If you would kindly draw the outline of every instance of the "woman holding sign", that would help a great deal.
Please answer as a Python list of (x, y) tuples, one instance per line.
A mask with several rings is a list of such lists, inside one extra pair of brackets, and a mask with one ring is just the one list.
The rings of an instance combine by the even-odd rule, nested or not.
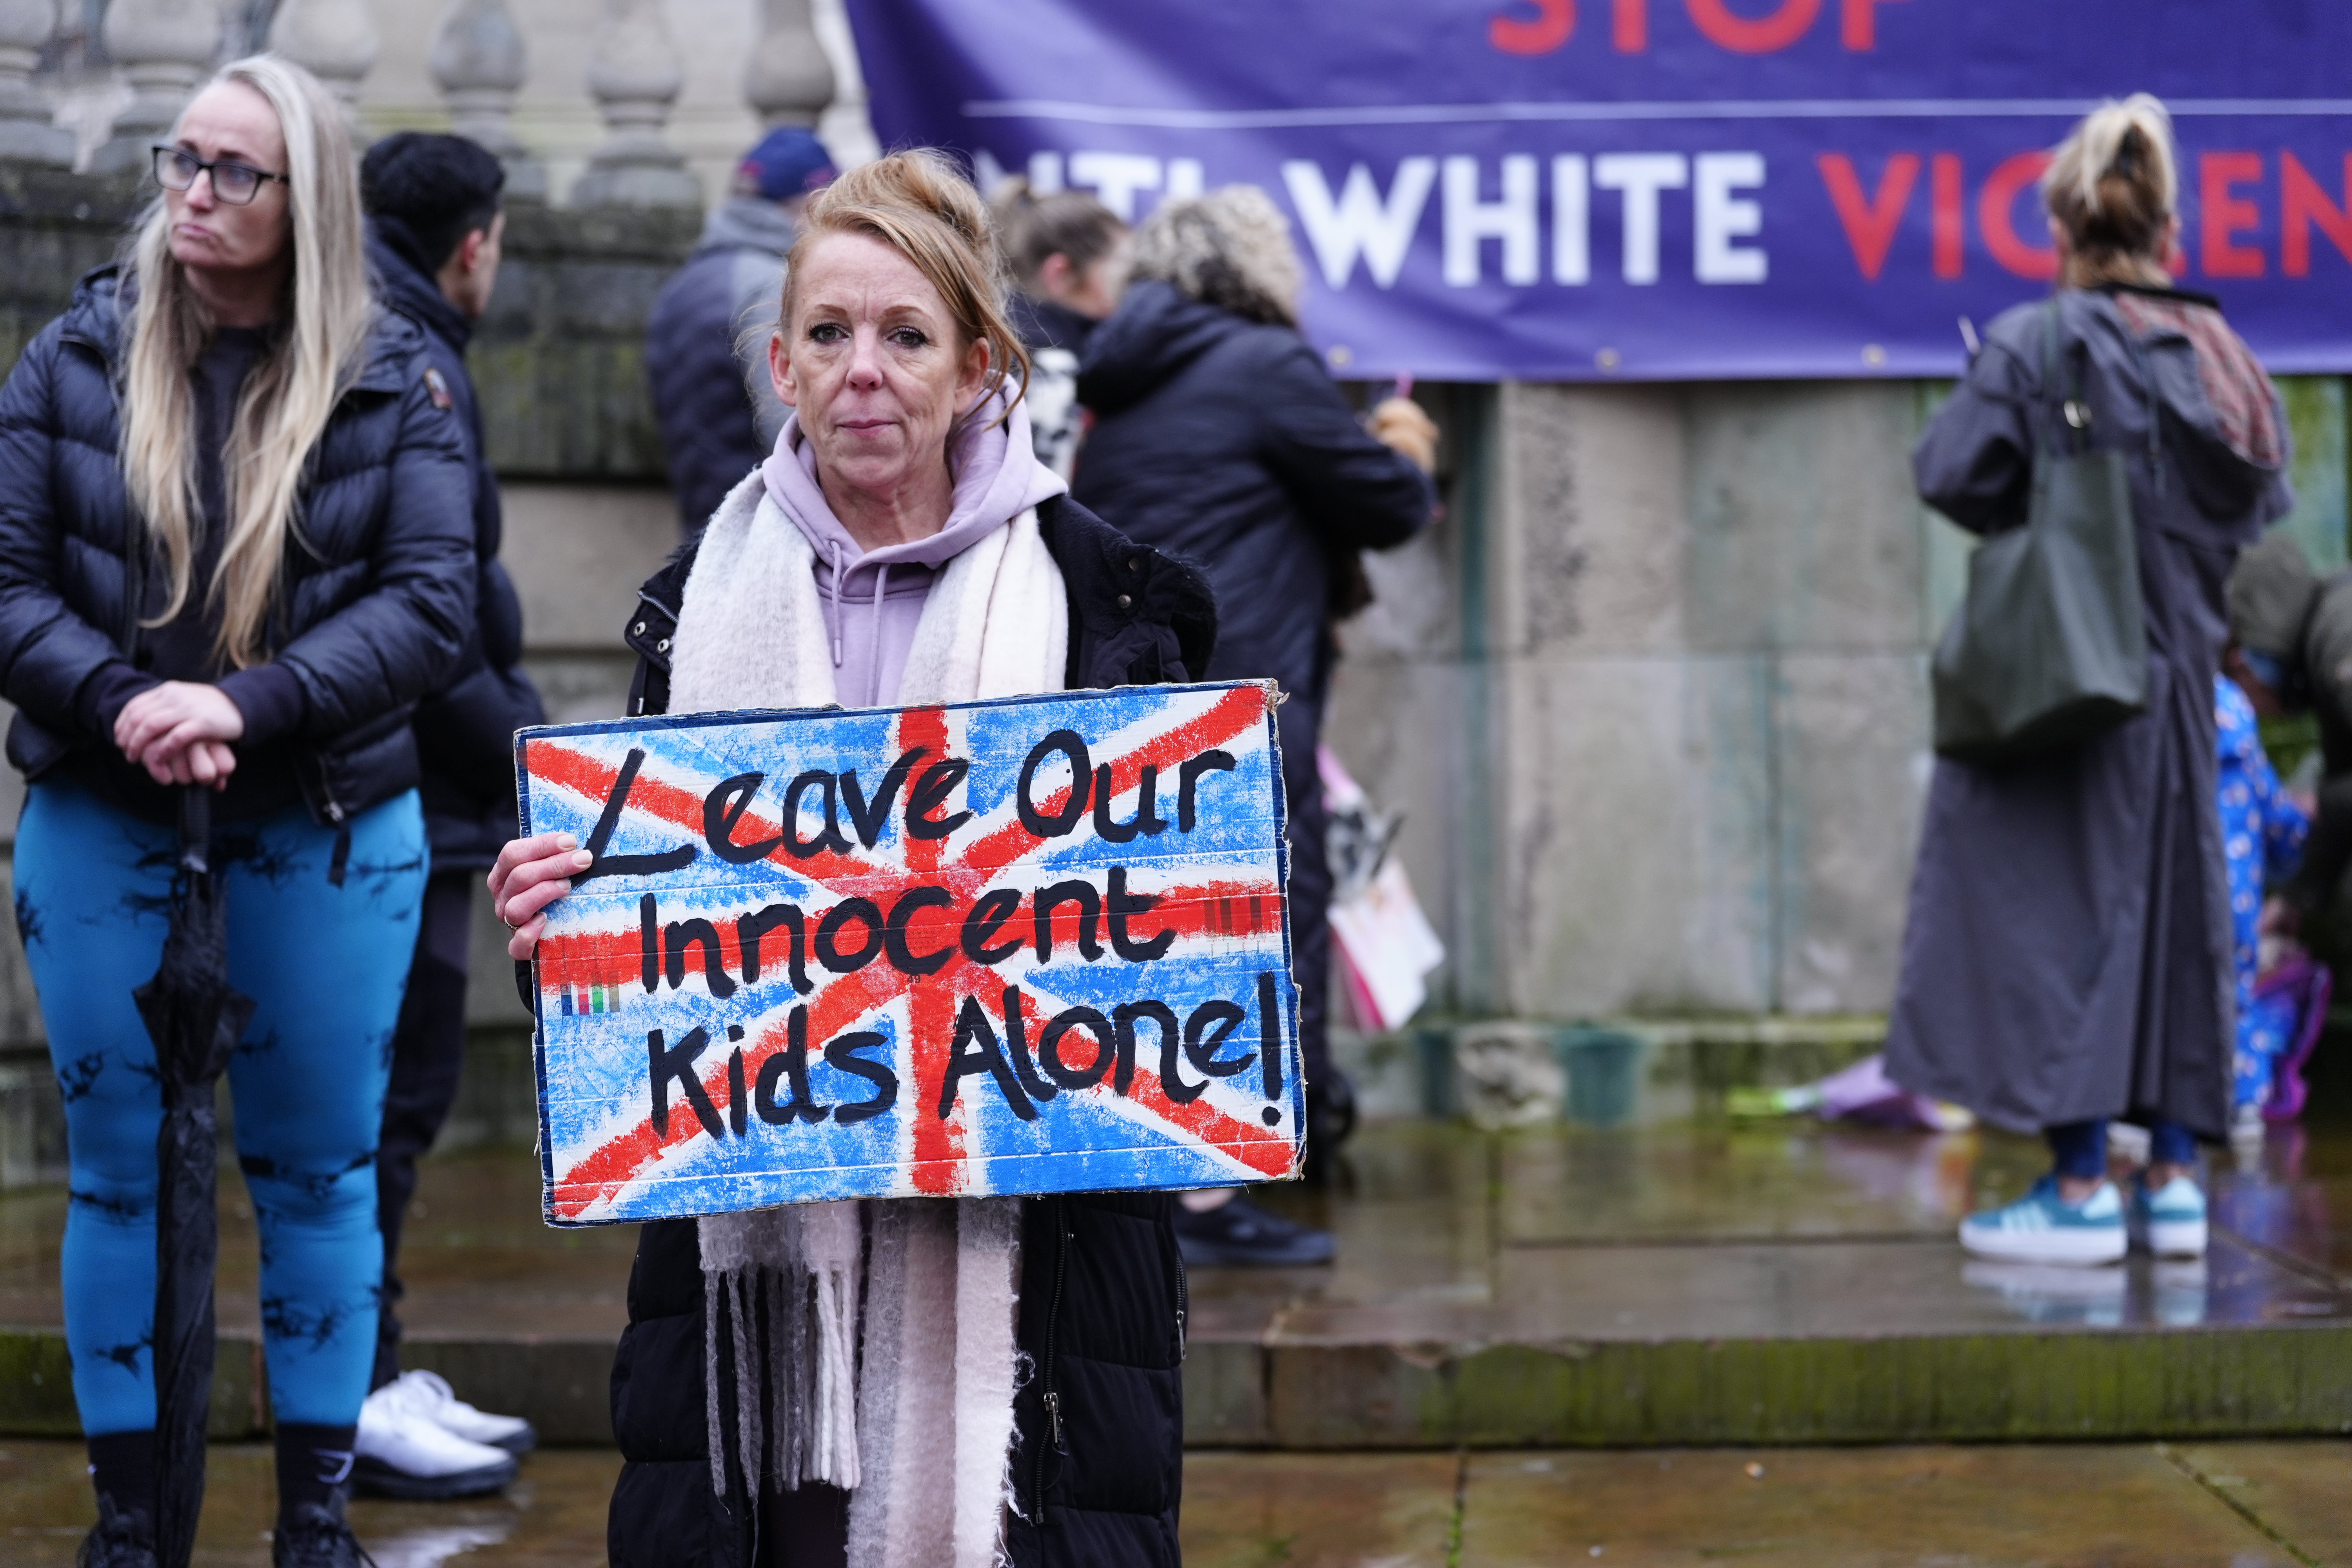
[[(66, 315), (36, 336), (0, 394), (0, 690), (16, 708), (7, 752), (30, 783), (14, 853), (17, 915), (66, 1104), (72, 1189), (61, 1262), (68, 1344), (101, 1515), (81, 1561), (98, 1566), (152, 1564), (156, 1400), (153, 1357), (160, 1099), (156, 1048), (132, 995), (158, 970), (178, 861), (180, 795), (192, 786), (212, 795), (211, 864), (226, 889), (229, 984), (257, 1005), (229, 1066), (239, 1158), (262, 1240), (260, 1293), (281, 1502), (272, 1552), (279, 1565), (357, 1562), (341, 1504), (373, 1364), (381, 1265), (373, 1174), (388, 1058), (425, 878), (426, 846), (408, 711), (460, 652), (473, 606), (470, 479), (456, 421), (426, 379), (421, 331), (371, 299), (354, 160), (338, 103), (304, 70), (264, 55), (231, 64), (193, 100), (151, 167), (161, 188), (123, 261), (84, 278)], [(503, 1456), (478, 1481), (494, 1487), (513, 1474)]]
[[(698, 1561), (842, 1564), (984, 1568), (999, 1560), (1103, 1568), (1177, 1563), (1183, 1281), (1166, 1194), (1130, 1193), (1012, 1200), (883, 1200), (759, 1214), (645, 1226), (614, 1376), (615, 1433), (625, 1458), (608, 1538), (616, 1568)], [(1068, 500), (1062, 480), (1036, 459), (1020, 392), (1026, 359), (1009, 320), (986, 207), (953, 164), (919, 151), (856, 169), (811, 200), (790, 264), (770, 362), (777, 394), (793, 409), (772, 457), (730, 494), (698, 540), (643, 588), (627, 636), (641, 656), (633, 713), (921, 704), (1188, 679), (1208, 663), (1214, 607), (1197, 572), (1126, 540)], [(806, 1384), (779, 1375), (767, 1341), (707, 1332), (747, 1271), (805, 1277), (853, 1318), (851, 1342), (820, 1358)], [(552, 835), (509, 844), (490, 878), (518, 960), (531, 955), (548, 907), (594, 858)], [(915, 1342), (902, 1328), (943, 1290), (954, 1300), (952, 1342)], [(782, 1386), (790, 1444), (760, 1440), (757, 1415)]]

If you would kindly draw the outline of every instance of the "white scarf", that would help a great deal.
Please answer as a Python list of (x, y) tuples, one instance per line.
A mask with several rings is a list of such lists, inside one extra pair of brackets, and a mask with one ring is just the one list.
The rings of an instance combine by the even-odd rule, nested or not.
[[(730, 1473), (752, 1493), (764, 1472), (790, 1487), (814, 1480), (850, 1489), (849, 1568), (992, 1568), (1003, 1561), (1002, 1516), (1009, 1504), (1019, 1214), (1016, 1199), (914, 1199), (840, 1202), (702, 1218), (698, 1226), (706, 1289), (706, 1385), (713, 1487), (728, 1496)], [(670, 712), (827, 706), (836, 695), (811, 544), (753, 472), (713, 514), (688, 582), (673, 639)], [(896, 700), (908, 706), (1062, 690), (1069, 632), (1065, 585), (1030, 509), (949, 561), (926, 599)], [(720, 1432), (719, 1372), (721, 1344), (731, 1348), (738, 1417), (734, 1433)]]

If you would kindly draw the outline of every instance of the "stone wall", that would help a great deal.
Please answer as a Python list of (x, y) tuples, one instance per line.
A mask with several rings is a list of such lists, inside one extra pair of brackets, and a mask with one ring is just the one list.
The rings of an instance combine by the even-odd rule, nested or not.
[[(1375, 798), (1408, 816), (1399, 851), (1453, 954), (1436, 986), (1439, 1005), (1460, 1013), (1534, 1016), (1874, 1013), (1889, 1003), (1929, 753), (1927, 653), (1965, 584), (1967, 537), (1916, 501), (1906, 456), (1941, 387), (1876, 382), (1424, 388), (1447, 428), (1447, 517), (1427, 536), (1371, 565), (1380, 603), (1349, 627), (1327, 735)], [(2346, 404), (2341, 380), (2305, 378), (2284, 384), (2299, 447), (2293, 529), (2323, 568), (2346, 562)]]

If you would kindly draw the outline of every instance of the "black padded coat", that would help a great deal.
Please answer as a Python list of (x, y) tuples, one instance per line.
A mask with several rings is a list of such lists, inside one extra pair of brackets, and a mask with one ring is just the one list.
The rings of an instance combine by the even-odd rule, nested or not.
[[(419, 774), (409, 712), (456, 659), (472, 625), (475, 576), (469, 475), (454, 414), (436, 405), (425, 381), (423, 332), (412, 320), (387, 310), (377, 319), (357, 378), (344, 393), (310, 458), (301, 497), (300, 543), (288, 546), (267, 639), (272, 659), (247, 672), (247, 734), (237, 750), (282, 745), (315, 819), (326, 826), (416, 785)], [(119, 458), (121, 431), (114, 384), (119, 354), (127, 350), (116, 268), (83, 278), (66, 313), (33, 338), (0, 393), (0, 692), (18, 709), (6, 738), (8, 760), (36, 780), (79, 753), (111, 755), (110, 724), (127, 700), (155, 680), (142, 670), (139, 614), (152, 568)]]
[(442, 384), (428, 389), (456, 415), (470, 466), (473, 537), (477, 563), (477, 616), (464, 651), (449, 673), (419, 704), (414, 719), (422, 777), (422, 792), (435, 871), (487, 868), (517, 826), (513, 732), (546, 721), (540, 696), (523, 668), (522, 612), (517, 590), (499, 558), (504, 528), (499, 486), (486, 454), (479, 403), (464, 358), (473, 323), (444, 297), (404, 225), (379, 216), (371, 223), (370, 258), (384, 300), (425, 329), (425, 354)]
[[(1018, 1568), (1177, 1568), (1185, 1284), (1166, 1193), (1068, 1194), (1024, 1203), (1017, 1343), (1037, 1370), (1015, 1397), (1014, 1480), (1020, 1505), (1007, 1543)], [(704, 1387), (704, 1292), (695, 1223), (683, 1220), (644, 1225), (628, 1290), (629, 1318), (613, 1369), (612, 1413), (625, 1466), (611, 1505), (607, 1550), (614, 1568), (813, 1568), (839, 1563), (844, 1493), (815, 1485), (766, 1498), (755, 1521), (739, 1492), (720, 1500), (710, 1485)], [(1199, 572), (1131, 542), (1065, 497), (1038, 507), (1042, 534), (1066, 581), (1071, 631), (1066, 685), (1073, 689), (1184, 681), (1210, 665), (1215, 633), (1214, 604)], [(669, 646), (696, 545), (690, 542), (643, 588), (627, 636), (640, 658), (630, 710), (646, 715), (667, 711)], [(1048, 1391), (1060, 1398), (1059, 1443), (1043, 1402)]]

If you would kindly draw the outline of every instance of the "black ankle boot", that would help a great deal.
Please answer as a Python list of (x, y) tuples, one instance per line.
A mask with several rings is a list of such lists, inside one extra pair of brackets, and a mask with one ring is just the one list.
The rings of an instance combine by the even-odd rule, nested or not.
[(157, 1568), (151, 1516), (145, 1510), (117, 1510), (107, 1495), (99, 1495), (100, 1521), (84, 1539), (76, 1556), (77, 1568)]
[(273, 1538), (273, 1568), (375, 1568), (343, 1518), (341, 1497), (331, 1505), (305, 1501), (282, 1513)]

